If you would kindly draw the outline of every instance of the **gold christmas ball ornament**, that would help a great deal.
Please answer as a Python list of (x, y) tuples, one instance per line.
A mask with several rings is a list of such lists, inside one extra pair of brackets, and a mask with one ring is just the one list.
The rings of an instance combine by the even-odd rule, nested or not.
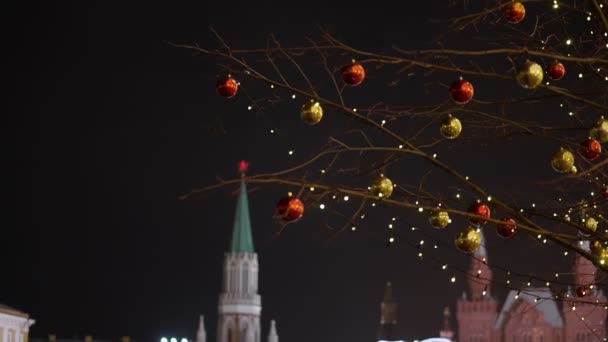
[(608, 266), (608, 248), (604, 242), (603, 244), (600, 240), (595, 240), (590, 243), (590, 250), (593, 256), (595, 256), (600, 264), (606, 266)]
[(589, 134), (591, 138), (596, 140), (600, 142), (600, 143), (604, 143), (608, 142), (608, 119), (607, 119), (603, 116), (601, 116), (597, 121), (593, 127), (591, 129)]
[(571, 172), (574, 166), (574, 156), (571, 152), (561, 146), (560, 149), (554, 154), (552, 159), (551, 164), (554, 170), (561, 173)]
[(451, 221), (448, 212), (444, 211), (436, 211), (432, 213), (432, 214), (429, 218), (429, 222), (434, 228), (438, 228), (441, 229), (446, 227)]
[(585, 220), (585, 229), (590, 232), (594, 232), (597, 230), (598, 226), (598, 222), (595, 218), (591, 217), (590, 217)]
[(568, 174), (572, 175), (576, 175), (578, 171), (577, 167), (574, 164), (571, 169), (568, 172)]
[(601, 241), (599, 240), (594, 240), (590, 242), (590, 249), (591, 253), (595, 255), (599, 255), (604, 247)]
[(462, 125), (459, 119), (455, 117), (448, 113), (448, 116), (441, 121), (440, 131), (443, 136), (448, 139), (454, 139), (458, 137), (462, 131)]
[(601, 265), (603, 265), (604, 269), (608, 266), (608, 248), (604, 248), (598, 256), (598, 260)]
[(310, 102), (306, 103), (302, 106), (300, 116), (302, 120), (306, 123), (310, 125), (314, 125), (320, 122), (323, 116), (323, 110), (319, 102), (313, 101), (311, 100)]
[(393, 193), (394, 186), (391, 180), (387, 177), (382, 174), (376, 178), (373, 182), (370, 188), (371, 192), (376, 196), (382, 198), (388, 198)]
[(469, 226), (467, 228), (457, 234), (455, 238), (455, 244), (457, 248), (463, 252), (468, 253), (472, 253), (479, 248), (481, 241), (481, 236), (477, 229)]
[(518, 72), (516, 77), (519, 84), (523, 87), (527, 89), (531, 89), (536, 87), (542, 83), (543, 77), (544, 72), (542, 67), (539, 64), (529, 60), (527, 60), (522, 66)]

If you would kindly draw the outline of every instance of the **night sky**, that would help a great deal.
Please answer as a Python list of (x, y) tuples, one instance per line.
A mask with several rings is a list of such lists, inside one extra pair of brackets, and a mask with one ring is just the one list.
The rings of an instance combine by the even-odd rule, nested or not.
[[(157, 341), (162, 336), (194, 338), (200, 313), (204, 315), (209, 340), (214, 340), (224, 252), (228, 246), (236, 200), (236, 186), (217, 190), (196, 201), (179, 201), (177, 197), (191, 189), (215, 183), (216, 177), (229, 178), (237, 176), (236, 163), (243, 158), (251, 162), (250, 173), (264, 172), (287, 166), (287, 148), (306, 149), (309, 143), (296, 131), (274, 138), (253, 112), (246, 112), (247, 102), (221, 100), (214, 91), (218, 62), (167, 45), (164, 41), (217, 47), (208, 27), (212, 26), (234, 47), (263, 47), (270, 32), (295, 45), (308, 35), (318, 35), (319, 24), (349, 43), (368, 50), (396, 43), (402, 46), (424, 46), (444, 26), (428, 24), (428, 19), (441, 12), (426, 1), (418, 1), (405, 12), (389, 7), (363, 8), (351, 3), (324, 9), (311, 2), (301, 3), (232, 1), (223, 3), (187, 2), (155, 3), (136, 1), (119, 3), (90, 2), (26, 4), (4, 11), (9, 18), (11, 43), (4, 45), (15, 61), (4, 66), (10, 73), (9, 86), (17, 94), (9, 96), (4, 114), (14, 135), (16, 182), (9, 180), (13, 193), (7, 200), (14, 218), (2, 227), (0, 302), (27, 312), (37, 321), (29, 335), (42, 338), (51, 332), (61, 337), (91, 335), (106, 339), (129, 335), (141, 341)], [(345, 234), (329, 243), (321, 227), (322, 215), (314, 209), (277, 239), (274, 234), (279, 227), (272, 218), (276, 201), (286, 190), (279, 187), (254, 188), (249, 195), (255, 247), (260, 259), (263, 337), (265, 341), (270, 319), (276, 319), (280, 341), (372, 341), (377, 333), (381, 298), (385, 282), (392, 281), (399, 310), (399, 328), (404, 338), (431, 337), (441, 328), (443, 306), (453, 305), (466, 286), (463, 280), (450, 285), (448, 275), (417, 261), (415, 249), (406, 246), (386, 249), (383, 235), (361, 232)], [(377, 215), (369, 225), (384, 226), (388, 218)], [(451, 256), (466, 267), (467, 259), (455, 253)]]

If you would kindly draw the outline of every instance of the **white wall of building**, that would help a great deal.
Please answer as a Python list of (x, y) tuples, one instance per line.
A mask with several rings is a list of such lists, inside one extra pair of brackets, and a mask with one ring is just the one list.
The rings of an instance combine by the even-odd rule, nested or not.
[(0, 342), (28, 342), (28, 335), (30, 326), (35, 322), (26, 316), (14, 314), (7, 312), (0, 311)]

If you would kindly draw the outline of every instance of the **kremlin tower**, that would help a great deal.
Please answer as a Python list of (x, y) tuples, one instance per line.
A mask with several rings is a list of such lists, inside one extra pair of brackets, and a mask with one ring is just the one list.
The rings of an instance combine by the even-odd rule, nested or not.
[(492, 279), (492, 272), (490, 268), (487, 264), (487, 257), (483, 232), (480, 232), (481, 236), (481, 245), (473, 255), (472, 262), (470, 266), (469, 274), (476, 275), (468, 278), (469, 293), (464, 292), (462, 297), (457, 301), (458, 341), (494, 341), (491, 328), (496, 318), (497, 306), (497, 300), (490, 295), (490, 283)]
[(391, 282), (387, 282), (386, 286), (383, 300), (381, 303), (381, 309), (380, 328), (378, 334), (378, 341), (399, 341), (400, 339), (396, 337), (397, 333), (396, 331), (397, 323), (397, 304), (393, 301), (392, 290), (392, 286)]
[[(258, 293), (258, 278), (259, 268), (257, 256), (254, 250), (251, 229), (245, 174), (247, 167), (247, 163), (243, 161), (238, 165), (242, 176), (235, 214), (231, 241), (229, 249), (224, 256), (223, 285), (219, 300), (218, 310), (219, 316), (217, 328), (217, 342), (260, 342), (261, 331), (260, 327), (261, 309), (262, 311), (261, 297)], [(201, 317), (196, 342), (206, 342), (206, 334), (202, 315)], [(278, 342), (278, 338), (275, 321), (272, 321), (268, 338), (268, 342)]]

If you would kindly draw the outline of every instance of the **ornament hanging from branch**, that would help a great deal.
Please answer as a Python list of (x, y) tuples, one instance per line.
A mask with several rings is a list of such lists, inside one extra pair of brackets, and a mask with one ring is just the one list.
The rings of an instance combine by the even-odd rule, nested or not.
[(513, 1), (506, 6), (504, 12), (504, 17), (509, 23), (516, 24), (520, 23), (524, 18), (526, 14), (526, 10), (524, 5), (521, 2)]
[(301, 109), (300, 116), (301, 120), (307, 124), (311, 125), (315, 125), (320, 122), (323, 116), (323, 109), (319, 102), (313, 101), (315, 100), (310, 100), (310, 102), (304, 104)]
[(504, 223), (497, 224), (497, 231), (498, 235), (506, 239), (512, 238), (515, 235), (516, 231), (516, 223), (514, 219), (507, 217), (505, 217), (501, 219)]
[(530, 60), (526, 60), (518, 72), (516, 77), (519, 84), (523, 87), (527, 89), (531, 89), (535, 88), (542, 83), (543, 77), (544, 72), (541, 66), (537, 63)]
[(363, 81), (366, 75), (365, 70), (362, 65), (358, 63), (353, 59), (350, 64), (346, 65), (341, 68), (341, 77), (345, 83), (351, 86), (356, 86), (360, 85)]
[(582, 156), (589, 160), (593, 160), (598, 158), (600, 156), (601, 152), (601, 145), (597, 140), (589, 138), (582, 142), (580, 147), (579, 152)]
[(587, 287), (585, 286), (579, 286), (576, 291), (577, 296), (580, 297), (585, 297), (587, 294)]
[(451, 221), (451, 220), (447, 211), (443, 211), (437, 210), (439, 211), (434, 211), (429, 218), (429, 224), (435, 228), (442, 229), (446, 227)]
[(449, 115), (441, 121), (440, 132), (445, 138), (450, 139), (454, 139), (458, 137), (462, 131), (462, 125), (459, 119), (455, 117), (451, 114), (447, 114)]
[(598, 221), (593, 217), (589, 217), (587, 218), (586, 218), (584, 223), (584, 227), (587, 233), (595, 233), (598, 227)]
[(551, 164), (554, 170), (560, 173), (564, 173), (571, 172), (574, 166), (574, 156), (571, 152), (561, 146), (560, 149), (554, 154), (552, 159)]
[(481, 236), (477, 229), (469, 226), (458, 233), (455, 238), (455, 246), (463, 252), (468, 253), (472, 253), (476, 251), (479, 247), (481, 243)]
[(449, 91), (451, 97), (455, 103), (460, 104), (465, 104), (469, 102), (473, 98), (474, 94), (474, 88), (472, 84), (461, 77), (452, 84)]
[(593, 240), (590, 244), (590, 249), (591, 253), (600, 265), (604, 265), (604, 269), (608, 264), (608, 247), (605, 242), (603, 242), (599, 240)]
[[(487, 205), (482, 202), (475, 202), (469, 206), (468, 211), (469, 213), (481, 216), (485, 218), (490, 218), (491, 214), (491, 210), (490, 209)], [(488, 221), (484, 219), (476, 217), (470, 217), (469, 220), (472, 223), (478, 225), (482, 225), (486, 223)]]
[(394, 186), (391, 180), (387, 177), (382, 174), (376, 178), (373, 182), (370, 188), (371, 192), (376, 196), (380, 198), (386, 198), (390, 197), (393, 191)]
[(565, 74), (565, 68), (563, 64), (557, 61), (553, 61), (548, 65), (547, 70), (547, 74), (550, 79), (555, 81), (559, 80), (563, 78)]
[(276, 211), (278, 216), (283, 220), (287, 222), (294, 222), (298, 220), (303, 216), (304, 210), (304, 205), (299, 199), (295, 197), (291, 193), (286, 196), (280, 199), (276, 207)]
[(608, 119), (607, 119), (603, 116), (601, 116), (596, 122), (592, 128), (591, 128), (589, 136), (593, 139), (594, 139), (600, 142), (600, 143), (604, 143), (608, 142)]
[(236, 95), (238, 90), (239, 84), (235, 79), (229, 75), (219, 79), (216, 84), (216, 90), (219, 95), (226, 98), (230, 98)]

